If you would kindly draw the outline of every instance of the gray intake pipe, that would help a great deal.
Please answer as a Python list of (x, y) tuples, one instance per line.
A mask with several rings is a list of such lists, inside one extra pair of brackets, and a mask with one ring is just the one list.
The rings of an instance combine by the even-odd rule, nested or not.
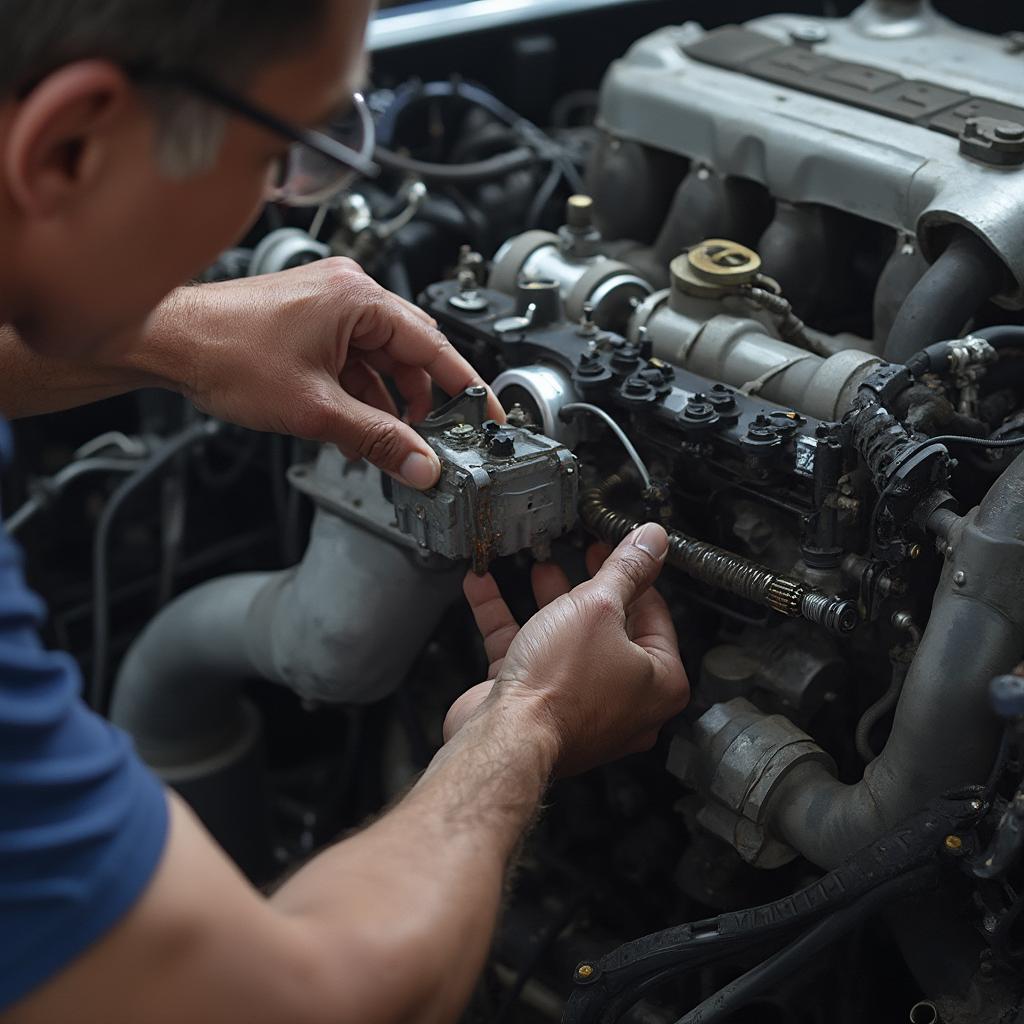
[(323, 449), (308, 492), (325, 494), (314, 518), (309, 544), (299, 565), (284, 571), (233, 575), (211, 580), (179, 596), (150, 622), (126, 654), (117, 676), (111, 711), (111, 720), (130, 734), (143, 758), (190, 802), (219, 841), (255, 879), (266, 871), (269, 846), (259, 715), (243, 698), (243, 683), (257, 677), (287, 686), (306, 699), (361, 704), (381, 699), (398, 688), (444, 613), (459, 594), (460, 568), (430, 569), (416, 553), (387, 536), (386, 518), (376, 532), (336, 514), (340, 479), (360, 496), (352, 504), (361, 508), (382, 508), (378, 472), (364, 467), (346, 467), (335, 449)]
[(867, 767), (863, 780), (854, 786), (841, 784), (819, 762), (800, 763), (773, 789), (764, 820), (770, 830), (814, 863), (829, 869), (949, 788), (984, 781), (993, 763), (1001, 725), (989, 707), (988, 686), (993, 676), (1010, 671), (1024, 653), (1024, 458), (1021, 454), (1001, 475), (980, 505), (951, 528), (945, 565), (936, 593), (929, 622), (903, 688), (890, 737), (882, 753)]

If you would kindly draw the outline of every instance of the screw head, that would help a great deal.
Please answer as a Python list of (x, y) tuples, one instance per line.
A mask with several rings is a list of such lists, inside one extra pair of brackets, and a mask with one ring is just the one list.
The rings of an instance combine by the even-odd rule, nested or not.
[(587, 979), (593, 976), (594, 972), (594, 968), (591, 964), (585, 963), (578, 966), (576, 973), (577, 977), (581, 979)]
[(829, 37), (828, 31), (824, 26), (809, 22), (792, 26), (789, 30), (790, 39), (796, 44), (811, 45), (827, 41)]
[(964, 586), (967, 580), (966, 572), (959, 570), (953, 574), (952, 581), (956, 586), (960, 587)]
[(946, 850), (953, 854), (960, 854), (963, 849), (963, 840), (959, 835), (953, 834), (945, 836), (944, 845)]

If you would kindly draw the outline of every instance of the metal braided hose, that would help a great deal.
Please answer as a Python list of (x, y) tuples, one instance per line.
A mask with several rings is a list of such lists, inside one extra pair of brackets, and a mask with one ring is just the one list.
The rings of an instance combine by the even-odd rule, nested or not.
[[(860, 620), (854, 602), (832, 597), (809, 588), (801, 581), (775, 573), (766, 567), (713, 545), (691, 538), (676, 530), (669, 530), (668, 563), (695, 579), (791, 617), (801, 617), (840, 634), (851, 632)], [(584, 493), (581, 499), (580, 514), (585, 527), (601, 540), (613, 545), (618, 543), (641, 523), (615, 509), (609, 504), (612, 494), (629, 483), (624, 477), (616, 474), (607, 478), (598, 486)]]

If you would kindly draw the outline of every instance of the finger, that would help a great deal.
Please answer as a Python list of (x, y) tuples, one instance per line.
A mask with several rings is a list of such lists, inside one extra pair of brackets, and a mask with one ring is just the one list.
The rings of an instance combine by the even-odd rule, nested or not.
[(443, 725), (443, 739), (446, 744), (465, 724), (473, 715), (490, 694), (494, 684), (494, 679), (479, 683), (463, 694), (453, 703), (446, 716)]
[(424, 369), (396, 363), (386, 352), (367, 352), (363, 357), (367, 363), (379, 372), (391, 377), (406, 403), (406, 417), (408, 422), (415, 423), (422, 421), (433, 408), (433, 399), (431, 379)]
[(588, 549), (585, 556), (585, 561), (588, 574), (592, 577), (597, 573), (612, 551), (611, 546), (602, 542), (598, 542), (591, 545)]
[(419, 434), (395, 415), (366, 403), (348, 393), (339, 385), (335, 385), (322, 399), (315, 417), (308, 420), (306, 428), (297, 430), (300, 436), (334, 444), (350, 458), (365, 458), (386, 473), (413, 488), (422, 490), (435, 485), (440, 475), (440, 463), (436, 454)]
[(504, 658), (519, 629), (519, 625), (502, 597), (496, 582), (490, 574), (479, 576), (469, 572), (464, 581), (463, 589), (483, 641), (488, 660), (492, 665)]
[(398, 411), (392, 396), (378, 373), (363, 361), (358, 359), (349, 361), (343, 369), (340, 381), (345, 390), (353, 397), (397, 418)]
[[(378, 350), (386, 352), (396, 363), (422, 368), (448, 394), (454, 396), (471, 386), (486, 386), (483, 380), (440, 331), (426, 324), (389, 293), (383, 292), (378, 301), (363, 304), (351, 324), (351, 346), (361, 350)], [(488, 416), (503, 423), (506, 414), (488, 387)]]
[(391, 293), (394, 298), (416, 316), (432, 327), (437, 327), (437, 322), (434, 317), (415, 303), (396, 293)]
[(537, 563), (532, 567), (531, 576), (533, 591), (538, 607), (543, 608), (559, 597), (568, 593), (571, 588), (567, 576), (559, 566), (550, 562)]
[(636, 600), (629, 609), (627, 619), (627, 633), (632, 641), (639, 646), (649, 651), (678, 657), (679, 649), (678, 639), (668, 606), (662, 597), (654, 588), (650, 588)]
[(624, 613), (650, 586), (659, 574), (668, 550), (668, 538), (664, 528), (657, 524), (647, 523), (633, 531), (616, 547), (604, 562), (590, 582), (582, 584), (583, 588), (599, 590), (612, 597), (622, 608)]

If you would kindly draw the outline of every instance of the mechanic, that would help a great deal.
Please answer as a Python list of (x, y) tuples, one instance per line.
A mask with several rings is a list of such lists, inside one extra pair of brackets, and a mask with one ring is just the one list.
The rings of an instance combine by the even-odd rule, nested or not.
[[(412, 790), (375, 824), (322, 852), (267, 899), (246, 882), (184, 805), (140, 764), (127, 738), (80, 702), (81, 681), (69, 656), (44, 650), (36, 633), (44, 609), (23, 581), (17, 547), (0, 537), (0, 1020), (7, 1024), (334, 1023), (452, 1020), (464, 1005), (487, 953), (509, 861), (553, 774), (573, 772), (651, 745), (661, 724), (685, 705), (687, 686), (667, 608), (652, 587), (668, 548), (663, 528), (648, 523), (612, 551), (593, 549), (587, 559), (593, 578), (573, 589), (552, 565), (533, 570), (539, 613), (519, 630), (491, 577), (468, 577), (465, 588), (491, 660), (490, 679), (456, 701), (446, 720), (446, 743)], [(421, 488), (433, 484), (440, 469), (428, 447), (398, 416), (381, 379), (393, 378), (414, 418), (428, 411), (431, 380), (450, 394), (480, 380), (423, 313), (384, 291), (346, 260), (329, 260), (265, 278), (171, 290), (233, 242), (258, 213), (272, 177), (276, 199), (298, 201), (340, 186), (362, 158), (331, 146), (331, 161), (289, 151), (298, 137), (350, 100), (371, 0), (311, 0), (285, 5), (242, 0), (0, 0), (0, 321), (4, 322), (0, 403), (9, 417), (50, 411), (146, 385), (177, 389), (207, 413), (250, 427), (332, 442)]]

